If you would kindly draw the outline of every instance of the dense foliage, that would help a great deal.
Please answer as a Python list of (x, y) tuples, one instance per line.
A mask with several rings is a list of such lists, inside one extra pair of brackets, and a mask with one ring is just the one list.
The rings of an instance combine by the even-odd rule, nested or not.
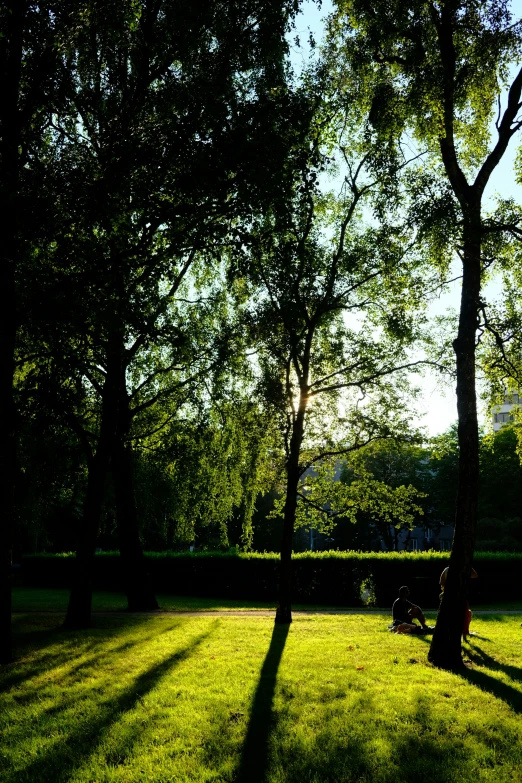
[[(210, 0), (0, 2), (0, 74), (6, 95), (0, 107), (1, 322), (0, 327), (0, 491), (3, 509), (0, 556), (0, 659), (9, 660), (11, 551), (77, 550), (67, 625), (77, 628), (89, 625), (95, 549), (120, 549), (122, 583), (131, 609), (156, 608), (142, 549), (275, 548), (281, 553), (277, 622), (291, 622), (291, 561), (299, 530), (315, 529), (326, 545), (397, 548), (400, 531), (456, 523), (451, 574), (441, 616), (451, 630), (453, 663), (459, 656), (460, 623), (474, 548), (518, 550), (522, 544), (518, 499), (520, 427), (479, 437), (475, 381), (477, 356), (496, 390), (517, 388), (521, 352), (515, 336), (519, 322), (518, 206), (501, 198), (486, 212), (485, 188), (520, 126), (522, 76), (509, 73), (522, 48), (520, 29), (504, 1), (444, 0), (440, 3), (337, 0), (326, 25), (325, 43), (296, 74), (292, 68), (289, 40), (301, 4), (296, 0)], [(428, 364), (457, 379), (458, 428), (427, 444), (414, 424), (415, 374)], [(462, 299), (457, 332), (442, 345), (428, 323), (428, 305), (442, 290), (455, 257), (463, 264)], [(506, 297), (494, 310), (484, 299), (483, 287), (497, 266), (505, 277)]]

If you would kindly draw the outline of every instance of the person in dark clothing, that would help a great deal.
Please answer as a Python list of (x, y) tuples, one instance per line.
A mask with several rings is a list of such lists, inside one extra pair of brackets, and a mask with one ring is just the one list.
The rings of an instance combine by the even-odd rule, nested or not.
[[(427, 625), (423, 612), (419, 607), (408, 600), (410, 592), (408, 586), (402, 586), (399, 591), (399, 596), (392, 605), (392, 616), (393, 620), (391, 628), (397, 633), (427, 633), (432, 630)], [(417, 625), (414, 621), (416, 619), (420, 620), (421, 626)]]
[[(469, 635), (474, 634), (470, 630), (470, 624), (472, 617), (472, 613), (469, 606), (469, 602), (466, 598), (466, 604), (464, 621), (462, 634), (464, 641), (467, 641)], [(440, 581), (441, 590), (440, 599), (441, 601), (445, 588), (446, 580), (448, 575), (449, 567), (446, 567), (441, 574)], [(473, 567), (471, 570), (471, 578), (473, 579), (478, 578), (478, 574)]]

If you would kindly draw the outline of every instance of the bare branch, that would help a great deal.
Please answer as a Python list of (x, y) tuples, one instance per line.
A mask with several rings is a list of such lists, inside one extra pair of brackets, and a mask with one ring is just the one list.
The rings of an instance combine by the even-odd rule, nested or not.
[(323, 393), (345, 388), (351, 388), (362, 387), (366, 384), (372, 383), (378, 379), (405, 369), (410, 369), (417, 366), (430, 366), (435, 367), (440, 370), (448, 370), (437, 362), (427, 360), (419, 360), (417, 361), (377, 371), (355, 381), (348, 381), (344, 383), (334, 384), (317, 390), (309, 395), (312, 397)]
[(481, 195), (493, 171), (500, 161), (506, 150), (511, 138), (522, 126), (522, 121), (516, 121), (517, 115), (522, 105), (520, 101), (522, 92), (522, 67), (510, 86), (508, 97), (508, 104), (504, 112), (502, 119), (498, 128), (498, 139), (496, 144), (493, 149), (484, 162), (477, 175), (473, 186)]
[(383, 435), (374, 435), (369, 437), (362, 441), (356, 440), (351, 446), (340, 449), (325, 451), (316, 455), (304, 465), (300, 467), (300, 476), (301, 476), (316, 463), (324, 459), (334, 456), (340, 456), (359, 450), (374, 441), (383, 439)]

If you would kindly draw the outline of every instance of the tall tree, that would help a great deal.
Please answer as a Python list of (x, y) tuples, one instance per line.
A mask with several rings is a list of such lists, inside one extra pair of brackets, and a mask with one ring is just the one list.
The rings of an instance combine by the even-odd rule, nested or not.
[[(250, 215), (277, 185), (276, 171), (279, 159), (296, 132), (295, 105), (285, 89), (285, 33), (296, 3), (254, 2), (238, 6), (217, 1), (186, 4), (174, 0), (100, 3), (95, 0), (77, 6), (74, 31), (64, 46), (67, 108), (52, 116), (48, 154), (53, 165), (59, 227), (42, 255), (38, 271), (47, 302), (54, 291), (50, 328), (71, 351), (66, 358), (70, 375), (91, 387), (100, 399), (99, 427), (90, 464), (76, 581), (66, 622), (75, 626), (88, 625), (90, 613), (90, 576), (106, 476), (111, 465), (117, 491), (123, 557), (130, 555), (128, 570), (135, 583), (140, 559), (128, 442), (132, 417), (129, 383), (139, 353), (153, 355), (159, 332), (169, 332), (176, 345), (185, 325), (168, 325), (168, 308), (201, 250), (223, 243), (233, 226)], [(58, 339), (51, 353), (59, 360)], [(143, 601), (155, 603), (142, 590)]]
[[(509, 82), (510, 67), (520, 57), (521, 31), (504, 0), (493, 0), (479, 4), (471, 0), (442, 0), (438, 2), (366, 2), (338, 0), (331, 22), (331, 49), (342, 56), (346, 82), (351, 83), (352, 94), (362, 85), (360, 96), (369, 111), (369, 132), (380, 143), (399, 146), (409, 131), (418, 145), (425, 151), (432, 166), (449, 184), (450, 217), (454, 214), (458, 254), (462, 263), (462, 290), (458, 331), (453, 343), (456, 364), (459, 447), (459, 475), (454, 537), (449, 576), (428, 658), (437, 665), (450, 668), (462, 666), (461, 638), (476, 530), (479, 468), (479, 446), (475, 381), (475, 357), (477, 329), (484, 306), (480, 293), (486, 262), (483, 251), (485, 233), (502, 228), (484, 220), (483, 203), (486, 186), (521, 124), (518, 114), (521, 107), (522, 70)], [(495, 138), (492, 142), (490, 128), (496, 115)], [(509, 86), (502, 101), (502, 88)]]
[[(404, 402), (407, 386), (405, 371), (415, 364), (407, 356), (407, 347), (416, 333), (414, 310), (419, 307), (420, 271), (408, 278), (406, 268), (418, 267), (419, 259), (411, 250), (400, 222), (395, 223), (390, 200), (387, 224), (361, 219), (362, 208), (376, 191), (385, 200), (385, 177), (374, 179), (369, 158), (357, 158), (359, 151), (356, 144), (342, 146), (345, 180), (340, 198), (320, 193), (317, 176), (323, 164), (318, 150), (321, 124), (317, 121), (307, 153), (293, 172), (293, 196), (269, 213), (258, 224), (244, 262), (256, 298), (250, 309), (252, 339), (257, 347), (260, 376), (259, 392), (275, 413), (283, 436), (285, 487), (278, 605), (275, 622), (291, 623), (291, 554), (301, 478), (314, 464), (346, 454), (375, 439), (403, 432), (408, 415)], [(390, 178), (388, 196), (395, 188)]]
[(38, 155), (44, 144), (44, 133), (50, 115), (61, 106), (60, 83), (60, 49), (68, 24), (68, 4), (63, 2), (31, 2), (27, 0), (0, 2), (0, 77), (2, 93), (0, 103), (0, 225), (2, 239), (0, 251), (0, 288), (2, 292), (0, 315), (0, 489), (2, 500), (0, 543), (0, 662), (8, 662), (11, 657), (11, 553), (15, 508), (14, 500), (17, 471), (16, 447), (19, 428), (19, 418), (13, 397), (14, 358), (18, 326), (23, 319), (17, 282), (25, 277), (32, 239), (40, 226), (39, 188), (42, 172), (38, 164)]

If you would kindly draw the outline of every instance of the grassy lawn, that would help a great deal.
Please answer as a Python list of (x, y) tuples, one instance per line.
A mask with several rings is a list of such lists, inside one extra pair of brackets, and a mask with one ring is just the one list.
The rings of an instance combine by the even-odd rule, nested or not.
[(522, 669), (520, 665), (520, 617), (487, 615), (473, 621), (476, 635), (466, 649), (473, 668), (460, 675), (434, 670), (427, 662), (428, 641), (421, 637), (396, 636), (386, 631), (387, 616), (298, 616), (290, 627), (275, 627), (270, 617), (97, 616), (93, 630), (68, 634), (59, 629), (59, 616), (32, 614), (14, 618), (18, 661), (0, 671), (0, 780), (4, 783), (69, 783), (222, 781), (252, 783), (328, 783), (384, 781), (391, 783), (440, 783), (444, 781), (522, 781)]
[[(259, 601), (252, 601), (176, 596), (165, 594), (157, 594), (157, 599), (162, 611), (213, 611), (265, 609), (275, 610), (275, 603)], [(52, 589), (21, 587), (14, 587), (13, 592), (13, 612), (19, 612), (50, 611), (55, 612), (66, 612), (70, 591), (66, 589)], [(127, 605), (126, 597), (123, 592), (93, 591), (93, 611), (126, 611)], [(515, 602), (505, 601), (502, 606), (484, 605), (473, 605), (473, 611), (487, 610), (512, 611), (522, 611), (522, 602)], [(297, 610), (338, 610), (343, 607), (331, 607), (296, 603), (293, 607)]]

